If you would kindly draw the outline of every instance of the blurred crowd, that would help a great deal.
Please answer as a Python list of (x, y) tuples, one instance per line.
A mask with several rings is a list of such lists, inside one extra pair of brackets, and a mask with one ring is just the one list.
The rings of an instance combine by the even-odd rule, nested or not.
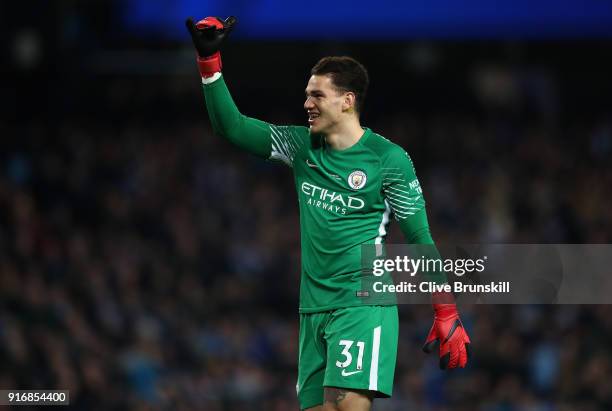
[[(97, 78), (85, 108), (67, 98), (57, 102), (78, 114), (54, 119), (39, 115), (22, 122), (4, 121), (0, 126), (4, 138), (0, 158), (0, 389), (70, 389), (71, 408), (80, 410), (281, 411), (298, 409), (295, 393), (297, 349), (299, 266), (299, 227), (297, 203), (290, 170), (244, 154), (211, 133), (197, 79), (134, 80)], [(612, 119), (601, 113), (590, 117), (561, 117), (554, 107), (555, 96), (539, 81), (525, 87), (538, 115), (530, 117), (515, 107), (520, 106), (499, 71), (481, 73), (473, 98), (482, 104), (474, 112), (442, 110), (423, 113), (398, 104), (376, 109), (364, 124), (403, 146), (411, 154), (424, 190), (433, 237), (437, 242), (562, 243), (609, 243), (612, 239)], [(467, 370), (439, 372), (437, 357), (423, 355), (420, 348), (432, 322), (430, 306), (401, 306), (401, 328), (394, 397), (375, 402), (375, 411), (600, 411), (612, 409), (612, 310), (607, 306), (480, 306), (465, 307), (462, 315), (472, 338), (474, 356)], [(271, 108), (265, 120), (279, 123), (304, 121)], [(236, 100), (252, 106), (260, 101), (234, 86)], [(403, 242), (396, 227), (389, 241)]]

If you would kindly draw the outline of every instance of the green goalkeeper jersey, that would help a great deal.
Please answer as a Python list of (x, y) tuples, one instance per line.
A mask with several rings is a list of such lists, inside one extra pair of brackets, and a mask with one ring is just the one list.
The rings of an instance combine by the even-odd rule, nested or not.
[(222, 77), (203, 87), (208, 111), (214, 131), (240, 147), (258, 156), (284, 163), (292, 169), (299, 204), (301, 237), (301, 257), (300, 312), (305, 313), (323, 311), (364, 304), (359, 295), (362, 288), (361, 257), (362, 244), (384, 244), (389, 222), (392, 216), (398, 221), (407, 243), (432, 244), (425, 211), (425, 201), (410, 157), (401, 147), (366, 128), (356, 144), (344, 150), (336, 150), (327, 145), (323, 137), (310, 134), (309, 128), (300, 126), (278, 126), (242, 115), (234, 103)]

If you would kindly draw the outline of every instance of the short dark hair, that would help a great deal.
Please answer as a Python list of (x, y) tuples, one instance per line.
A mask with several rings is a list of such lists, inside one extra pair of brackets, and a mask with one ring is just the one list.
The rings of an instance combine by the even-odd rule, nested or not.
[(354, 58), (346, 56), (328, 56), (319, 60), (311, 70), (311, 75), (330, 75), (333, 85), (341, 91), (354, 93), (356, 97), (355, 106), (355, 110), (360, 114), (364, 103), (369, 83), (369, 77), (366, 68)]

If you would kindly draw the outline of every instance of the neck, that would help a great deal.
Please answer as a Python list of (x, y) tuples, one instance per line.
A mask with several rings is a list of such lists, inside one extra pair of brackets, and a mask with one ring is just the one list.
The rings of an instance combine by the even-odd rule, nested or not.
[(338, 125), (332, 132), (325, 135), (325, 142), (332, 148), (338, 150), (346, 149), (352, 146), (358, 142), (364, 132), (361, 126), (358, 118), (355, 118)]

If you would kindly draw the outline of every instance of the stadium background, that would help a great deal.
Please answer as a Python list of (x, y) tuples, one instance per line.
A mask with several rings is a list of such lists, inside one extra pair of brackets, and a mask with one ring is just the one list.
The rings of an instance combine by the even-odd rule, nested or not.
[[(207, 4), (152, 2), (143, 18), (140, 3), (56, 1), (33, 10), (25, 5), (2, 3), (2, 14), (21, 17), (7, 20), (2, 41), (4, 105), (0, 131), (0, 389), (70, 389), (73, 410), (297, 410), (295, 395), (299, 261), (298, 215), (291, 173), (286, 169), (254, 159), (211, 133), (189, 39), (182, 31), (184, 12), (202, 17)], [(437, 242), (608, 243), (612, 240), (611, 14), (591, 1), (557, 9), (538, 7), (545, 14), (512, 20), (498, 31), (507, 9), (473, 20), (452, 11), (420, 29), (401, 31), (401, 24), (369, 39), (379, 23), (360, 22), (356, 10), (343, 19), (322, 12), (321, 23), (310, 21), (300, 35), (282, 34), (250, 32), (266, 14), (248, 15), (251, 3), (236, 1), (229, 3), (241, 21), (224, 53), (225, 77), (242, 113), (280, 124), (305, 124), (303, 93), (310, 67), (324, 54), (349, 54), (365, 62), (372, 79), (362, 123), (404, 146), (412, 156), (426, 196), (433, 235)], [(480, 306), (464, 310), (463, 317), (473, 339), (475, 356), (468, 369), (449, 373), (439, 372), (436, 358), (421, 354), (420, 347), (431, 323), (431, 307), (402, 307), (400, 344), (394, 398), (375, 403), (375, 410), (596, 411), (612, 409), (612, 311), (609, 306)], [(517, 16), (530, 16), (529, 4), (518, 1)], [(352, 17), (363, 30), (345, 34)], [(547, 25), (549, 17), (573, 15)], [(395, 229), (390, 240), (403, 241)], [(210, 10), (222, 7), (211, 1)]]

